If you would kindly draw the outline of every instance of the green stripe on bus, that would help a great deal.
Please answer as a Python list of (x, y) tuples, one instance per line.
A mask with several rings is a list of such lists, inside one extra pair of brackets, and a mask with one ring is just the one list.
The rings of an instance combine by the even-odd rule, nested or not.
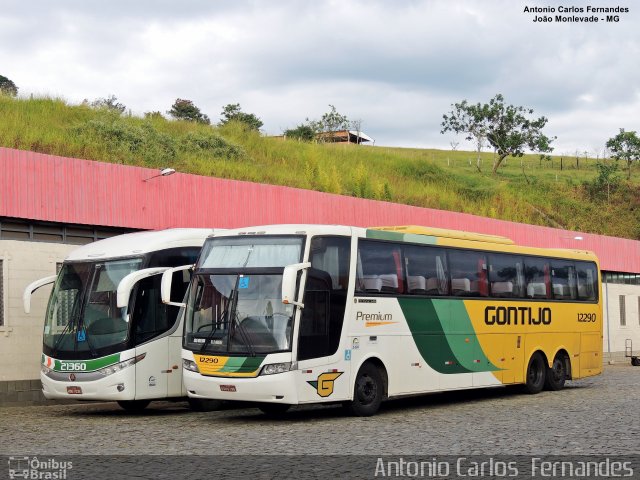
[[(116, 353), (111, 355), (95, 359), (79, 360), (62, 360), (54, 359), (53, 371), (66, 372), (72, 371), (81, 372), (92, 372), (119, 362), (121, 353)], [(61, 364), (63, 363), (67, 365), (72, 364), (85, 364), (85, 368), (67, 368), (62, 371)], [(43, 360), (44, 362), (44, 355)]]
[(407, 242), (421, 244), (426, 244), (433, 245), (437, 244), (437, 237), (428, 235), (408, 234), (398, 232), (381, 230), (376, 230), (368, 229), (366, 232), (366, 237), (370, 239), (374, 239)]
[(440, 373), (448, 374), (457, 373), (468, 373), (472, 371), (458, 361), (448, 342), (443, 341), (446, 335), (432, 301), (427, 299), (411, 298), (399, 298), (398, 301), (412, 333), (413, 338), (422, 357), (431, 368)]
[(261, 364), (265, 357), (263, 356), (258, 356), (254, 357), (230, 357), (227, 361), (224, 366), (219, 372), (232, 372), (236, 373), (247, 372), (254, 372)]
[(449, 317), (449, 321), (440, 322), (450, 347), (457, 359), (457, 361), (468, 369), (475, 372), (492, 371), (500, 370), (496, 366), (492, 364), (482, 349), (463, 301), (461, 300), (449, 300), (436, 299), (430, 300), (433, 304), (439, 318), (441, 319)]

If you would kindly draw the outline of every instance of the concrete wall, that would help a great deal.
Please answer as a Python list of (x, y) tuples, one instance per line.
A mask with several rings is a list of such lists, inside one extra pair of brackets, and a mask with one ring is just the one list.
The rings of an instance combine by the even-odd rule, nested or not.
[[(636, 355), (640, 355), (640, 313), (639, 308), (640, 290), (640, 286), (607, 283), (609, 284), (603, 284), (603, 299), (604, 297), (603, 309), (605, 321), (604, 328), (604, 342), (603, 349), (605, 353), (611, 352), (611, 357), (617, 361), (624, 359), (625, 340), (631, 339), (633, 346)], [(626, 326), (621, 326), (619, 295), (625, 295)]]
[(46, 286), (33, 293), (31, 315), (24, 314), (22, 296), (26, 286), (37, 279), (56, 274), (56, 262), (62, 262), (67, 255), (79, 246), (52, 243), (6, 240), (0, 240), (0, 258), (3, 262), (4, 296), (4, 326), (0, 326), (0, 381), (31, 380), (39, 379), (44, 314), (52, 286)]

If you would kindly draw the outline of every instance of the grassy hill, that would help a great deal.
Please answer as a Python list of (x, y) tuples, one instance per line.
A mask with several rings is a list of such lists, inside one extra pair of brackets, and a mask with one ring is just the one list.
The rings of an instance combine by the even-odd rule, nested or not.
[(473, 152), (301, 143), (296, 141), (264, 137), (237, 124), (215, 127), (165, 119), (160, 116), (145, 118), (123, 115), (82, 105), (69, 105), (63, 100), (46, 98), (14, 99), (0, 95), (0, 146), (58, 155), (157, 168), (170, 166), (181, 172), (289, 186), (461, 212), (514, 221), (638, 239), (640, 235), (640, 173), (634, 173), (630, 182), (626, 182), (626, 174), (621, 172), (622, 184), (607, 196), (606, 190), (593, 183), (597, 173), (594, 159), (563, 158), (553, 157), (553, 161), (542, 161), (535, 155), (509, 160), (496, 176), (491, 174), (493, 154), (483, 153), (479, 172)]

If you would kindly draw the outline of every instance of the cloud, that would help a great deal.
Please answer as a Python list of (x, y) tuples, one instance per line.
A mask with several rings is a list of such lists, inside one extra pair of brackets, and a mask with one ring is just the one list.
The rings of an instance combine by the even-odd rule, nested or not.
[(152, 110), (166, 111), (177, 97), (191, 99), (215, 121), (224, 104), (239, 102), (245, 110), (262, 117), (266, 132), (276, 134), (309, 118), (317, 118), (332, 104), (349, 117), (363, 119), (363, 129), (376, 139), (376, 144), (448, 148), (450, 138), (439, 134), (441, 119), (452, 103), (465, 99), (473, 102), (487, 101), (500, 91), (508, 102), (533, 108), (536, 114), (549, 117), (548, 134), (558, 136), (557, 149), (587, 148), (597, 138), (615, 134), (617, 128), (638, 129), (636, 112), (640, 106), (640, 64), (632, 60), (639, 57), (640, 41), (636, 32), (637, 18), (632, 11), (615, 24), (535, 24), (521, 3), (507, 0), (341, 1), (306, 2), (301, 0), (173, 1), (140, 0), (135, 2), (116, 0), (99, 4), (78, 0), (5, 2), (0, 20), (0, 71), (18, 84), (21, 94), (40, 93), (59, 94), (73, 102), (114, 94), (136, 113)]

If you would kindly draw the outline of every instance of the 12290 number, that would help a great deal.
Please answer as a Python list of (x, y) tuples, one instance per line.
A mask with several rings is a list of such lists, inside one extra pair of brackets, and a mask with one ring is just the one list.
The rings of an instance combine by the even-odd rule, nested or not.
[(578, 313), (578, 322), (588, 323), (589, 322), (596, 322), (597, 317), (595, 313)]

